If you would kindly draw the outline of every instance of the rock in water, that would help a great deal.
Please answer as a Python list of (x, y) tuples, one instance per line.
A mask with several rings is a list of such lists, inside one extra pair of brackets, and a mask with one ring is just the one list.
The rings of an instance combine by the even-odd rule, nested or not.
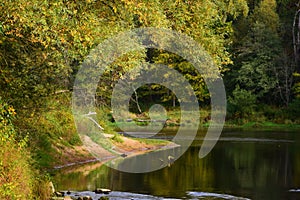
[(103, 188), (97, 188), (94, 192), (97, 194), (102, 194), (100, 193), (108, 194), (112, 191), (111, 190)]
[(124, 154), (119, 155), (124, 158), (128, 156), (127, 155), (123, 153)]
[(103, 196), (98, 199), (100, 200), (109, 200), (109, 198), (105, 196)]
[(64, 197), (64, 193), (62, 192), (57, 192), (57, 191), (53, 194), (57, 197)]
[(84, 196), (82, 197), (78, 197), (78, 199), (76, 200), (93, 200), (92, 197), (88, 196)]

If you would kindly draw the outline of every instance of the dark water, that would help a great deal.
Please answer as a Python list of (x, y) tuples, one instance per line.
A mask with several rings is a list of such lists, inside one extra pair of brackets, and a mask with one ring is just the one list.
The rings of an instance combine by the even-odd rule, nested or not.
[[(96, 188), (108, 188), (113, 191), (110, 195), (112, 199), (160, 199), (164, 198), (189, 199), (300, 199), (300, 131), (257, 131), (253, 132), (249, 131), (225, 130), (222, 134), (220, 139), (214, 149), (204, 159), (199, 159), (198, 155), (201, 144), (203, 133), (200, 133), (192, 145), (182, 156), (172, 164), (160, 170), (148, 173), (138, 174), (121, 172), (110, 168), (104, 165), (99, 167), (95, 164), (90, 164), (67, 168), (57, 171), (54, 177), (55, 186), (59, 190), (84, 191), (92, 191)], [(156, 137), (165, 138), (171, 138), (174, 132), (170, 131)], [(85, 192), (84, 194), (95, 195), (90, 192)], [(99, 199), (98, 195), (95, 199)]]

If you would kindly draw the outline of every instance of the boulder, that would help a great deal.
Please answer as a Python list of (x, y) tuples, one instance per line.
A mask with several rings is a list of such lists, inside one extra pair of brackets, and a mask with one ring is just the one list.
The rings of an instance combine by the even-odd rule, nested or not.
[(109, 200), (109, 197), (105, 196), (103, 196), (98, 199), (100, 200)]
[(88, 196), (84, 196), (82, 197), (78, 197), (77, 200), (93, 200), (92, 197)]
[(55, 193), (54, 191), (54, 196), (59, 197), (64, 197), (64, 192), (60, 192), (56, 191)]
[(105, 194), (108, 194), (112, 191), (109, 189), (101, 188), (97, 188), (97, 189), (93, 191), (97, 194), (103, 194), (101, 193)]

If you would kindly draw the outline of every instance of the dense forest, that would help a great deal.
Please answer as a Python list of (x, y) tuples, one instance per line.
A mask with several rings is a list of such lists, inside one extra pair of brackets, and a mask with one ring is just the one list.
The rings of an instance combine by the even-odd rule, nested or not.
[[(300, 23), (298, 10), (300, 5), (297, 0), (166, 0), (139, 1), (135, 0), (108, 1), (104, 0), (49, 0), (15, 1), (5, 0), (0, 3), (0, 156), (0, 199), (44, 199), (48, 194), (43, 185), (50, 178), (40, 171), (52, 166), (59, 149), (82, 144), (74, 126), (70, 103), (75, 77), (85, 59), (98, 44), (120, 32), (141, 27), (152, 27), (170, 29), (186, 34), (199, 43), (209, 54), (222, 75), (227, 93), (227, 123), (233, 125), (242, 125), (249, 122), (294, 125), (300, 123)], [(192, 86), (203, 110), (209, 110), (210, 95), (201, 75), (197, 73), (191, 64), (178, 55), (157, 49), (145, 49), (144, 51), (132, 52), (123, 55), (106, 69), (99, 81), (94, 104), (99, 108), (100, 124), (107, 127), (106, 119), (111, 119), (108, 115), (112, 92), (115, 84), (126, 72), (143, 63), (165, 64), (183, 74)], [(138, 88), (132, 99), (131, 106), (132, 113), (138, 116), (146, 112), (150, 104), (160, 102), (170, 110), (176, 110), (179, 104), (173, 93), (163, 86), (152, 84)], [(210, 120), (208, 116), (205, 122)]]

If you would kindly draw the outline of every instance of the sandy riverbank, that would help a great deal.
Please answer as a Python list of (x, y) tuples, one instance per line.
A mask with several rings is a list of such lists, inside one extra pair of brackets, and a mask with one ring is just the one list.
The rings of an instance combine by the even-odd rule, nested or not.
[(53, 168), (61, 168), (70, 166), (83, 164), (93, 162), (98, 162), (97, 167), (98, 166), (108, 161), (121, 156), (129, 157), (145, 153), (163, 148), (170, 148), (178, 146), (178, 145), (169, 141), (160, 141), (156, 143), (147, 142), (147, 139), (140, 140), (119, 135), (121, 143), (110, 139), (112, 137), (108, 134), (104, 134), (109, 141), (113, 144), (113, 150), (106, 149), (93, 141), (87, 136), (83, 136), (82, 138), (84, 145), (80, 146), (66, 147), (60, 149), (60, 154), (55, 160)]

